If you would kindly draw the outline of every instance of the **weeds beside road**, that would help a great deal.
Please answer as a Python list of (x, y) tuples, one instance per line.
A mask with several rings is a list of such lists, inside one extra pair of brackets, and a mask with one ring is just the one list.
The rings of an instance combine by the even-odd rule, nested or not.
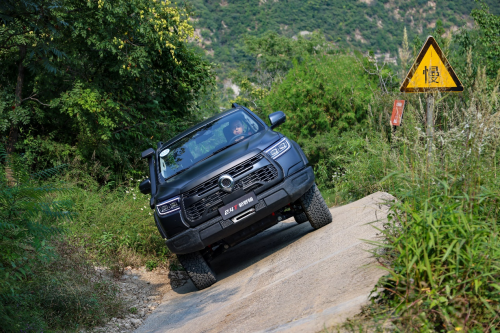
[[(0, 257), (0, 332), (33, 332), (67, 330), (71, 331), (105, 324), (110, 318), (125, 316), (130, 310), (127, 303), (120, 298), (118, 288), (114, 282), (99, 273), (94, 266), (104, 266), (111, 270), (115, 277), (119, 277), (127, 266), (137, 267), (145, 265), (149, 269), (160, 267), (178, 268), (157, 231), (149, 208), (143, 208), (148, 202), (142, 194), (138, 194), (137, 184), (131, 180), (113, 190), (108, 187), (99, 187), (91, 181), (76, 183), (60, 182), (69, 178), (67, 174), (50, 179), (37, 179), (36, 175), (30, 175), (20, 159), (10, 161), (17, 183), (12, 186), (7, 184), (4, 176), (0, 185), (0, 245), (2, 250)], [(45, 171), (42, 176), (53, 177), (59, 170)], [(2, 177), (6, 169), (1, 168)]]
[(128, 179), (125, 183), (113, 189), (109, 187), (73, 186), (71, 192), (56, 197), (55, 200), (69, 200), (75, 203), (74, 208), (76, 215), (72, 221), (66, 220), (60, 226), (69, 231), (69, 234), (74, 242), (85, 248), (89, 256), (112, 269), (116, 276), (119, 276), (124, 267), (145, 265), (152, 269), (160, 265), (166, 265), (169, 258), (169, 253), (164, 241), (158, 233), (149, 204), (149, 197), (140, 193), (137, 188), (138, 180)]
[[(353, 201), (376, 191), (389, 192), (398, 199), (392, 207), (392, 219), (385, 231), (387, 242), (377, 244), (384, 251), (376, 251), (389, 274), (376, 286), (383, 289), (367, 312), (376, 325), (388, 320), (400, 331), (447, 331), (492, 332), (500, 328), (500, 252), (499, 233), (500, 181), (498, 166), (500, 159), (500, 117), (499, 91), (500, 75), (496, 78), (486, 77), (486, 68), (478, 67), (474, 75), (472, 58), (468, 57), (465, 79), (467, 90), (461, 95), (437, 95), (435, 107), (435, 132), (430, 156), (425, 129), (425, 106), (421, 96), (379, 91), (372, 95), (362, 123), (341, 131), (326, 126), (321, 134), (303, 141), (306, 153), (315, 157), (315, 170), (318, 185), (329, 202), (337, 205)], [(125, 266), (145, 265), (151, 269), (161, 265), (177, 268), (156, 229), (146, 197), (137, 193), (137, 180), (129, 179), (124, 183), (99, 185), (93, 180), (78, 179), (71, 168), (61, 177), (43, 181), (29, 174), (21, 158), (6, 161), (4, 153), (1, 159), (15, 171), (16, 186), (8, 186), (5, 166), (1, 168), (0, 255), (0, 317), (3, 331), (75, 330), (100, 324), (115, 315), (127, 311), (117, 299), (114, 287), (93, 274), (93, 264), (106, 265), (118, 276)], [(389, 126), (390, 110), (394, 99), (407, 99), (403, 125), (395, 131)]]
[[(496, 81), (488, 80), (483, 69), (479, 69), (471, 87), (464, 93), (468, 96), (465, 102), (455, 96), (438, 95), (436, 127), (432, 149), (432, 154), (428, 155), (428, 142), (425, 133), (425, 112), (421, 97), (406, 95), (408, 107), (405, 113), (403, 126), (390, 134), (390, 142), (375, 136), (367, 137), (358, 159), (354, 160), (337, 182), (341, 191), (356, 195), (358, 186), (374, 175), (381, 181), (371, 182), (371, 186), (378, 186), (397, 197), (391, 209), (390, 222), (383, 231), (386, 236), (386, 242), (374, 244), (379, 247), (375, 253), (389, 274), (381, 279), (377, 287), (382, 289), (366, 312), (369, 324), (365, 321), (349, 323), (352, 329), (364, 331), (369, 327), (380, 329), (389, 321), (400, 331), (444, 332), (457, 331), (480, 332), (496, 332), (500, 327), (500, 178), (498, 172), (500, 137), (499, 89), (500, 73)], [(398, 97), (380, 95), (380, 101)], [(372, 122), (372, 126), (377, 129), (377, 122)]]

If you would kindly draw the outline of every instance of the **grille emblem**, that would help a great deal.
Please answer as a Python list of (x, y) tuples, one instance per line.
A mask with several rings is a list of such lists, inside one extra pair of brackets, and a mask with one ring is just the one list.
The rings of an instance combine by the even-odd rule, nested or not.
[(234, 179), (229, 175), (225, 174), (220, 177), (218, 181), (218, 185), (221, 190), (225, 192), (230, 193), (233, 191), (234, 185)]

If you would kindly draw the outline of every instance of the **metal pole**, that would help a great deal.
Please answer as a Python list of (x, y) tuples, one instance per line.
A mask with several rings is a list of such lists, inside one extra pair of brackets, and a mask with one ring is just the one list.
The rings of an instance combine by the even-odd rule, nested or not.
[(429, 158), (431, 158), (432, 151), (433, 135), (434, 125), (433, 121), (434, 115), (433, 117), (434, 101), (434, 95), (430, 92), (427, 96), (427, 126), (428, 150)]

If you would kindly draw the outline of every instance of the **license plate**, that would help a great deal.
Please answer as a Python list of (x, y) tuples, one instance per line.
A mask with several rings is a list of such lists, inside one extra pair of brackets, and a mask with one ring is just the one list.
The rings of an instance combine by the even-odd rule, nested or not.
[(228, 219), (244, 211), (249, 208), (254, 206), (257, 204), (257, 200), (256, 196), (253, 191), (235, 200), (220, 208), (219, 207), (219, 212), (224, 220)]

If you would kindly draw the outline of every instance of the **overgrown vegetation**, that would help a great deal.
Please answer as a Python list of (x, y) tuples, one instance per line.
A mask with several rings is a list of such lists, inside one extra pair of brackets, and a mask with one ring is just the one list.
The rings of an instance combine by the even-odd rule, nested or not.
[(83, 167), (95, 166), (94, 160), (99, 161), (98, 177), (100, 182), (105, 182), (119, 174), (132, 173), (138, 168), (140, 151), (186, 127), (191, 122), (184, 120), (195, 110), (205, 91), (211, 89), (213, 78), (210, 65), (185, 43), (193, 33), (193, 27), (187, 23), (189, 13), (182, 7), (175, 6), (168, 1), (152, 2), (148, 0), (119, 1), (55, 0), (5, 0), (0, 3), (0, 123), (1, 141), (9, 152), (21, 152), (28, 163), (45, 168), (78, 159)]
[[(63, 238), (61, 222), (73, 220), (72, 201), (64, 200), (49, 200), (52, 195), (68, 195), (71, 191), (60, 184), (44, 180), (58, 173), (60, 168), (49, 169), (31, 175), (24, 160), (15, 154), (8, 155), (0, 146), (0, 159), (8, 168), (3, 165), (0, 169), (0, 254), (0, 319), (2, 332), (40, 332), (47, 329), (76, 329), (80, 327), (93, 326), (122, 311), (121, 301), (116, 297), (116, 287), (109, 281), (102, 279), (87, 259), (88, 257), (83, 248), (71, 244)], [(15, 182), (7, 181), (6, 169), (11, 173), (9, 178)]]
[[(218, 71), (219, 77), (226, 78), (230, 69), (243, 69), (244, 75), (250, 75), (247, 71), (249, 65), (253, 66), (259, 60), (251, 56), (245, 45), (245, 36), (262, 37), (270, 31), (288, 38), (307, 34), (319, 30), (328, 41), (343, 49), (359, 50), (363, 52), (370, 51), (384, 53), (389, 52), (394, 58), (398, 53), (398, 48), (403, 37), (404, 26), (408, 29), (410, 41), (417, 37), (422, 40), (433, 31), (440, 21), (445, 32), (472, 25), (472, 20), (469, 15), (475, 7), (474, 2), (466, 0), (454, 1), (424, 1), (420, 0), (400, 1), (358, 1), (322, 0), (308, 1), (292, 0), (286, 1), (242, 0), (213, 1), (191, 0), (195, 15), (193, 24), (203, 39), (200, 43), (208, 58), (223, 65)], [(494, 15), (500, 14), (500, 4), (494, 0), (485, 1)]]
[(393, 180), (388, 184), (381, 183), (395, 194), (398, 200), (392, 206), (390, 223), (384, 232), (387, 236), (387, 243), (380, 246), (388, 252), (382, 256), (391, 266), (387, 268), (391, 274), (380, 282), (385, 291), (379, 299), (386, 306), (387, 312), (398, 316), (395, 322), (409, 330), (428, 331), (448, 331), (459, 330), (483, 332), (497, 330), (500, 326), (500, 284), (499, 252), (500, 248), (498, 222), (499, 218), (500, 180), (497, 169), (500, 141), (500, 124), (498, 94), (500, 76), (490, 85), (483, 69), (479, 71), (469, 92), (469, 99), (464, 105), (452, 100), (442, 100), (438, 106), (439, 117), (436, 125), (438, 129), (434, 139), (433, 152), (429, 157), (421, 120), (422, 112), (417, 108), (409, 111), (405, 117), (405, 129), (393, 135), (393, 144), (397, 147), (392, 159), (395, 172), (385, 178)]
[[(492, 3), (492, 13), (482, 4), (471, 13), (478, 27), (447, 36), (446, 29), (466, 22), (449, 13), (469, 13), (474, 6), (457, 2), (437, 3), (437, 7), (413, 1), (398, 4), (403, 21), (386, 16), (394, 2), (353, 3), (289, 2), (235, 2), (192, 2), (201, 17), (198, 25), (210, 28), (200, 32), (205, 40), (211, 40), (218, 63), (241, 63), (241, 69), (230, 74), (242, 91), (235, 101), (249, 107), (263, 117), (276, 110), (284, 110), (289, 120), (278, 129), (301, 144), (315, 170), (318, 185), (331, 204), (343, 204), (380, 190), (396, 196), (385, 232), (387, 239), (376, 253), (389, 273), (377, 286), (382, 289), (369, 311), (374, 319), (389, 320), (402, 331), (492, 331), (500, 329), (499, 241), (498, 224), (500, 201), (498, 169), (500, 138), (499, 100), (498, 3)], [(0, 332), (74, 330), (99, 324), (124, 311), (113, 285), (96, 273), (95, 265), (107, 267), (118, 277), (124, 267), (144, 265), (152, 270), (161, 265), (177, 267), (157, 231), (146, 197), (138, 193), (137, 184), (147, 170), (137, 154), (213, 113), (216, 105), (210, 92), (214, 82), (211, 65), (184, 42), (193, 31), (187, 22), (188, 11), (161, 1), (51, 1), (2, 1), (0, 37), (0, 130), (3, 134), (0, 175)], [(431, 156), (425, 131), (425, 99), (420, 95), (403, 95), (397, 92), (399, 83), (423, 43), (419, 36), (433, 32), (466, 88), (462, 95), (436, 94), (435, 127)], [(447, 18), (420, 34), (409, 28), (406, 35), (402, 24), (410, 24), (408, 14), (416, 5), (424, 5), (427, 19)], [(340, 49), (346, 45), (366, 50), (394, 51), (403, 38), (398, 59), (404, 68), (388, 68), (373, 56)], [(396, 130), (388, 124), (394, 99), (407, 99), (403, 126)], [(367, 44), (356, 38), (342, 39), (358, 27), (365, 34), (380, 36)], [(245, 39), (229, 48), (228, 40), (249, 32)], [(289, 38), (304, 30), (312, 31), (320, 28), (325, 32)], [(307, 19), (297, 19), (299, 10), (307, 12)], [(384, 33), (389, 26), (394, 34), (388, 39)], [(67, 167), (41, 170), (68, 162)], [(288, 23), (280, 22), (282, 15), (288, 15)], [(255, 21), (245, 19), (249, 10)], [(383, 29), (375, 26), (382, 19)]]
[[(0, 1), (0, 147), (6, 147), (1, 156), (0, 189), (0, 332), (59, 330), (75, 330), (100, 324), (123, 310), (114, 285), (96, 273), (94, 265), (107, 266), (118, 274), (127, 265), (140, 265), (148, 261), (151, 268), (165, 263), (167, 251), (140, 199), (127, 194), (126, 190), (137, 191), (136, 184), (124, 184), (123, 179), (142, 177), (145, 171), (139, 159), (140, 151), (170, 137), (204, 115), (196, 113), (200, 105), (211, 105), (206, 100), (212, 87), (211, 65), (185, 42), (193, 33), (186, 8), (163, 1), (95, 1), (79, 0), (45, 1), (34, 0)], [(63, 162), (68, 164), (62, 175), (55, 175)]]
[(69, 233), (71, 242), (85, 249), (89, 260), (110, 268), (116, 276), (120, 276), (126, 266), (139, 267), (149, 262), (149, 267), (156, 265), (168, 266), (175, 261), (169, 253), (164, 241), (158, 232), (149, 205), (149, 197), (140, 193), (137, 188), (139, 179), (129, 179), (114, 190), (114, 186), (99, 187), (97, 183), (91, 182), (84, 188), (73, 186), (71, 192), (54, 196), (54, 200), (70, 201), (75, 203), (73, 209), (77, 215), (71, 220), (64, 221), (59, 225)]
[[(375, 62), (373, 58), (363, 58), (354, 54), (321, 50), (319, 54), (296, 61), (286, 76), (267, 93), (260, 103), (254, 103), (253, 109), (264, 114), (283, 109), (290, 120), (279, 129), (301, 143), (315, 169), (318, 183), (331, 204), (353, 201), (378, 190), (391, 192), (398, 200), (392, 204), (390, 222), (383, 231), (388, 242), (375, 244), (381, 247), (375, 252), (390, 274), (379, 282), (381, 289), (370, 312), (373, 318), (390, 321), (393, 326), (402, 331), (497, 331), (500, 327), (500, 300), (499, 235), (498, 224), (500, 199), (498, 169), (500, 138), (499, 88), (500, 76), (496, 63), (492, 64), (498, 33), (496, 16), (488, 13), (487, 7), (474, 11), (474, 17), (480, 21), (477, 30), (458, 33), (452, 38), (440, 37), (442, 26), (435, 27), (440, 43), (466, 86), (464, 94), (436, 94), (434, 139), (429, 142), (426, 132), (426, 98), (421, 95), (404, 95), (396, 91), (402, 75)], [(394, 99), (405, 99), (407, 104), (402, 128), (390, 127), (390, 113)], [(413, 51), (406, 36), (400, 55), (409, 67), (423, 42), (415, 41)], [(470, 36), (476, 36), (478, 42), (471, 41)], [(433, 150), (429, 156), (429, 143)], [(362, 325), (359, 330), (369, 329)]]

